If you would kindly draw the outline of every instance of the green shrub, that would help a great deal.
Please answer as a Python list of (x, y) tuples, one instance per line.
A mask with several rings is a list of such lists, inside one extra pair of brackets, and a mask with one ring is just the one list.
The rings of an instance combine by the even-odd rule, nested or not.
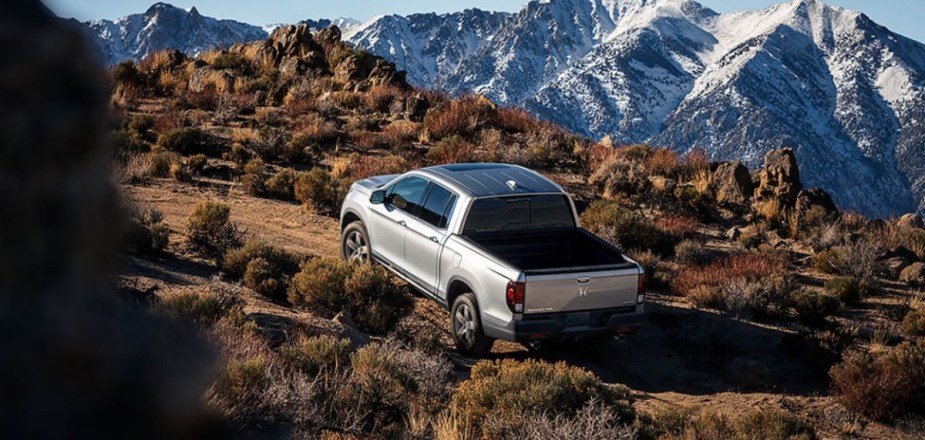
[(206, 136), (201, 130), (193, 128), (179, 128), (167, 132), (159, 136), (157, 144), (164, 149), (186, 155), (198, 152), (203, 146), (206, 141)]
[(837, 298), (846, 304), (856, 304), (862, 301), (863, 298), (871, 294), (871, 289), (867, 282), (855, 278), (847, 277), (839, 277), (826, 282), (825, 287), (827, 292), (831, 295)]
[(129, 221), (123, 242), (125, 247), (128, 252), (144, 255), (155, 255), (164, 251), (169, 243), (169, 237), (170, 231), (168, 227), (162, 223), (163, 219), (162, 213), (153, 209), (148, 209), (134, 212), (129, 216)]
[(651, 250), (664, 255), (670, 254), (673, 250), (671, 238), (663, 233), (648, 220), (612, 202), (598, 201), (593, 203), (581, 216), (582, 225), (599, 236), (625, 250)]
[(796, 416), (776, 410), (754, 410), (734, 418), (711, 412), (705, 412), (695, 416), (686, 410), (671, 411), (656, 413), (652, 422), (642, 431), (652, 437), (668, 440), (696, 439), (763, 440), (812, 440), (817, 438), (815, 431), (807, 422)]
[(629, 390), (622, 386), (610, 386), (588, 371), (561, 362), (553, 364), (543, 361), (531, 359), (522, 362), (510, 359), (492, 361), (483, 360), (474, 365), (469, 379), (460, 384), (451, 401), (451, 408), (457, 411), (464, 424), (471, 424), (476, 430), (476, 437), (492, 438), (500, 436), (501, 432), (484, 432), (486, 427), (481, 423), (490, 416), (499, 421), (498, 425), (517, 425), (525, 414), (540, 414), (552, 418), (559, 416), (570, 417), (594, 401), (616, 409), (620, 421), (630, 422), (635, 415), (630, 404)]
[(314, 376), (332, 370), (345, 367), (349, 364), (350, 346), (350, 340), (342, 339), (327, 335), (304, 338), (293, 344), (281, 348), (280, 353), (290, 364), (310, 375)]
[(254, 416), (258, 416), (265, 405), (265, 393), (272, 383), (269, 373), (269, 363), (263, 355), (256, 355), (240, 359), (232, 359), (220, 370), (210, 392), (212, 399), (221, 402), (218, 406), (226, 408), (226, 417), (247, 419)]
[(820, 272), (828, 274), (838, 274), (835, 261), (839, 258), (837, 248), (827, 249), (816, 254), (812, 258), (812, 265), (814, 269)]
[(198, 205), (191, 216), (187, 227), (190, 245), (198, 252), (204, 256), (215, 260), (217, 264), (221, 265), (225, 255), (228, 251), (240, 247), (242, 243), (242, 235), (230, 220), (230, 207), (224, 204), (213, 202), (205, 202)]
[(912, 337), (921, 336), (925, 336), (925, 309), (913, 309), (907, 313), (902, 322), (902, 329), (905, 334)]
[(208, 159), (206, 155), (202, 154), (197, 154), (188, 158), (187, 165), (190, 171), (194, 174), (199, 175), (204, 171), (208, 164)]
[(266, 185), (267, 177), (266, 168), (263, 161), (259, 159), (255, 159), (248, 162), (244, 168), (244, 173), (241, 179), (243, 189), (247, 194), (255, 196), (260, 196), (264, 194), (266, 190)]
[(399, 320), (411, 310), (412, 303), (405, 291), (394, 285), (390, 274), (382, 267), (367, 264), (355, 265), (329, 258), (319, 258), (311, 261), (293, 278), (288, 299), (295, 305), (306, 309), (322, 317), (330, 318), (340, 312), (349, 312), (360, 329), (374, 333), (384, 333), (392, 329)]
[(128, 124), (127, 128), (129, 133), (135, 138), (145, 140), (151, 140), (151, 131), (155, 125), (155, 120), (153, 116), (142, 114), (135, 114)]
[(708, 249), (706, 249), (704, 244), (694, 240), (688, 239), (682, 241), (676, 245), (674, 250), (676, 259), (679, 263), (687, 265), (698, 265), (703, 264), (709, 261), (711, 253)]
[(177, 153), (166, 151), (159, 148), (148, 153), (151, 163), (150, 173), (152, 177), (164, 178), (171, 177), (171, 168), (176, 164), (180, 163), (181, 159)]
[(144, 153), (149, 152), (149, 147), (133, 135), (128, 132), (119, 130), (120, 131), (114, 131), (109, 133), (109, 144), (114, 156), (119, 158), (129, 156), (133, 154)]
[(163, 313), (174, 318), (186, 320), (201, 328), (210, 327), (226, 315), (234, 305), (234, 301), (224, 299), (214, 293), (208, 292), (206, 293), (184, 293), (170, 296), (160, 301), (156, 307)]
[(226, 255), (222, 267), (222, 271), (229, 276), (236, 278), (243, 278), (246, 272), (247, 266), (252, 260), (258, 259), (262, 259), (279, 268), (282, 273), (291, 274), (298, 272), (301, 261), (300, 257), (278, 247), (255, 241), (249, 241), (242, 247), (229, 251)]
[(339, 211), (340, 207), (340, 203), (345, 193), (345, 190), (341, 181), (331, 176), (329, 172), (319, 168), (315, 168), (309, 172), (299, 174), (294, 185), (294, 192), (296, 199), (304, 204), (313, 208), (320, 214), (325, 215), (336, 215)]
[(228, 152), (222, 154), (223, 159), (233, 162), (241, 166), (245, 164), (253, 158), (253, 153), (241, 144), (236, 143), (232, 145), (231, 150)]
[(794, 293), (793, 300), (793, 306), (801, 322), (807, 325), (816, 325), (823, 324), (827, 317), (834, 315), (841, 309), (841, 303), (839, 299), (830, 295), (816, 293), (811, 291), (804, 290), (800, 290)]
[(894, 348), (879, 352), (875, 354), (864, 352), (851, 352), (845, 356), (843, 362), (834, 366), (830, 371), (833, 387), (840, 402), (850, 410), (878, 420), (893, 420), (909, 412), (923, 413), (925, 406), (925, 342), (920, 340), (915, 342), (906, 342)]
[(266, 193), (271, 197), (282, 200), (290, 200), (294, 199), (294, 187), (296, 178), (295, 174), (292, 170), (287, 168), (277, 173), (268, 180), (266, 184)]
[(409, 373), (408, 368), (397, 361), (396, 352), (378, 344), (369, 344), (358, 350), (350, 357), (352, 371), (347, 383), (337, 396), (338, 406), (355, 410), (364, 415), (364, 424), (366, 429), (374, 431), (385, 438), (399, 438), (407, 419), (412, 402), (416, 400), (421, 384)]
[(739, 419), (736, 424), (737, 439), (795, 440), (809, 440), (817, 438), (814, 429), (806, 422), (796, 416), (779, 411), (754, 411)]
[(261, 258), (256, 258), (248, 263), (243, 279), (244, 285), (261, 295), (273, 299), (281, 300), (285, 299), (285, 295), (288, 285), (286, 277), (274, 266), (269, 262)]

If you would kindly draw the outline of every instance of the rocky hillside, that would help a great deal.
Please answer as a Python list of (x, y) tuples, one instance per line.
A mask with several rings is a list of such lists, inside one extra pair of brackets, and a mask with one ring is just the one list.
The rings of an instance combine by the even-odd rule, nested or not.
[[(113, 123), (110, 138), (116, 179), (130, 206), (122, 245), (127, 257), (119, 278), (125, 300), (143, 312), (187, 324), (222, 354), (210, 371), (181, 364), (182, 377), (204, 377), (200, 388), (192, 388), (224, 430), (244, 437), (528, 439), (571, 438), (641, 439), (746, 438), (922, 438), (925, 385), (925, 226), (915, 214), (896, 220), (872, 220), (837, 209), (830, 196), (805, 180), (796, 149), (773, 149), (751, 170), (739, 161), (712, 161), (700, 150), (681, 156), (669, 149), (592, 140), (478, 96), (453, 98), (412, 88), (394, 64), (345, 43), (336, 27), (315, 33), (305, 25), (278, 28), (268, 39), (189, 57), (177, 51), (161, 52), (111, 69)], [(648, 323), (640, 333), (624, 339), (552, 344), (538, 354), (516, 344), (498, 343), (488, 359), (469, 359), (455, 353), (447, 335), (448, 314), (378, 266), (346, 264), (339, 257), (339, 207), (346, 190), (356, 180), (431, 165), (472, 161), (503, 161), (531, 167), (560, 183), (573, 195), (584, 226), (642, 263), (649, 275)]]
[[(543, 118), (593, 137), (611, 136), (620, 143), (650, 142), (682, 153), (701, 147), (714, 160), (739, 159), (755, 167), (767, 151), (789, 145), (797, 149), (806, 181), (829, 188), (841, 207), (882, 217), (925, 208), (925, 178), (921, 110), (925, 92), (925, 46), (889, 31), (860, 13), (826, 5), (819, 0), (795, 0), (757, 11), (719, 14), (692, 0), (554, 0), (531, 2), (516, 15), (495, 15), (470, 11), (440, 16), (383, 17), (360, 26), (348, 34), (349, 41), (396, 62), (414, 84), (456, 92), (475, 91), (503, 105), (522, 105)], [(466, 24), (436, 44), (425, 38), (460, 20)]]

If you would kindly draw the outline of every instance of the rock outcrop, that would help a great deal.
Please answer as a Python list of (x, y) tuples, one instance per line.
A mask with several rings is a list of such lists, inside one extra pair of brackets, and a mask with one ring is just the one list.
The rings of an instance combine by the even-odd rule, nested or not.
[(801, 191), (797, 197), (796, 203), (792, 211), (791, 224), (800, 227), (812, 225), (837, 219), (839, 211), (832, 198), (827, 192), (819, 188), (813, 188), (813, 189)]
[(768, 152), (765, 156), (764, 165), (758, 172), (758, 186), (755, 191), (755, 197), (758, 202), (777, 201), (783, 207), (794, 207), (798, 197), (803, 188), (795, 155), (791, 147)]
[(723, 203), (746, 204), (754, 194), (754, 187), (749, 170), (739, 161), (720, 163), (712, 175), (712, 187), (718, 202)]

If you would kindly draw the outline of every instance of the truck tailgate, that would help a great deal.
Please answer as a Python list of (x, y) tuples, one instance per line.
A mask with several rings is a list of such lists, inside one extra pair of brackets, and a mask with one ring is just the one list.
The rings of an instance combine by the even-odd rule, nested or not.
[(570, 312), (630, 306), (636, 304), (639, 275), (638, 267), (633, 267), (610, 270), (551, 274), (526, 274), (524, 308), (526, 314), (545, 313)]

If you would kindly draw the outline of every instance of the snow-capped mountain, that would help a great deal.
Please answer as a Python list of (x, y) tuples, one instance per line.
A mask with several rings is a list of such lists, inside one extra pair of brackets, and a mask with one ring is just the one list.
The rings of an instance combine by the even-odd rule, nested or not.
[(104, 61), (111, 65), (126, 60), (139, 60), (150, 53), (165, 49), (177, 49), (192, 55), (196, 55), (203, 51), (219, 47), (227, 47), (233, 44), (267, 38), (268, 34), (263, 28), (231, 20), (221, 20), (203, 16), (194, 8), (186, 10), (163, 3), (155, 3), (145, 13), (130, 15), (114, 21), (106, 20), (93, 21), (84, 24), (88, 32), (100, 48)]
[(804, 180), (831, 191), (840, 207), (880, 216), (925, 210), (925, 45), (897, 35), (860, 13), (827, 5), (817, 0), (796, 0), (755, 11), (719, 14), (691, 0), (542, 0), (531, 2), (516, 14), (493, 14), (475, 10), (443, 15), (381, 16), (357, 27), (345, 35), (350, 41), (392, 61), (409, 72), (410, 82), (457, 93), (475, 91), (506, 105), (522, 105), (541, 116), (593, 137), (612, 136), (618, 143), (649, 142), (685, 152), (695, 148), (705, 149), (713, 159), (742, 159), (754, 168), (769, 149), (792, 145), (797, 151)]
[[(216, 48), (226, 48), (238, 43), (266, 39), (272, 31), (285, 24), (281, 23), (262, 26), (256, 26), (232, 20), (224, 20), (202, 16), (194, 7), (186, 10), (164, 3), (155, 3), (144, 14), (133, 14), (114, 21), (98, 20), (81, 24), (100, 49), (104, 61), (111, 66), (125, 60), (140, 60), (150, 53), (166, 49), (176, 49), (194, 56), (202, 52)], [(345, 32), (361, 24), (356, 20), (345, 17), (334, 19), (306, 20), (300, 21), (315, 30), (320, 30), (335, 25)]]

